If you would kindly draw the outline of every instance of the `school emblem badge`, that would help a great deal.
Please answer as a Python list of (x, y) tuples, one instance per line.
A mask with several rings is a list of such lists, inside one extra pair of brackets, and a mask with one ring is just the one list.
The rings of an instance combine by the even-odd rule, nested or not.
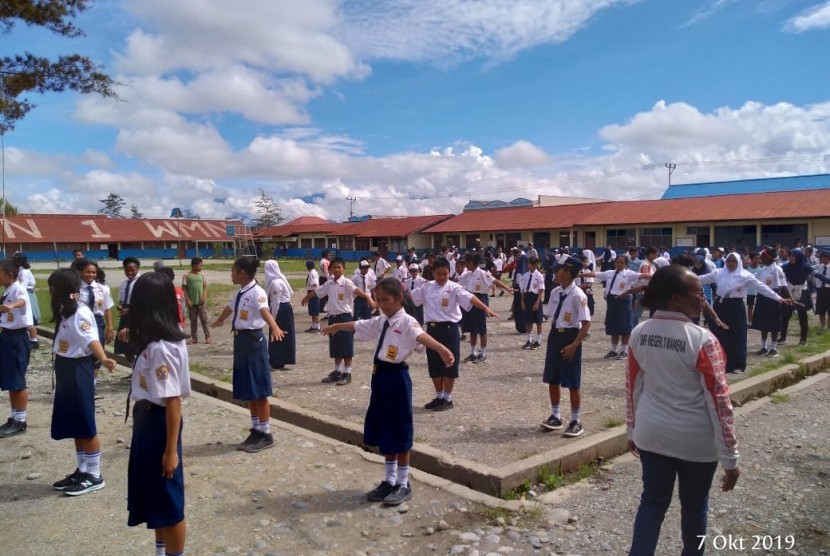
[(264, 296), (260, 296), (258, 299), (258, 302), (261, 303), (265, 303), (266, 299)]
[(168, 368), (165, 363), (161, 365), (161, 366), (157, 368), (155, 372), (158, 380), (165, 380), (169, 377), (169, 372)]
[(90, 323), (86, 321), (82, 321), (80, 325), (80, 329), (84, 332), (88, 332), (92, 327)]

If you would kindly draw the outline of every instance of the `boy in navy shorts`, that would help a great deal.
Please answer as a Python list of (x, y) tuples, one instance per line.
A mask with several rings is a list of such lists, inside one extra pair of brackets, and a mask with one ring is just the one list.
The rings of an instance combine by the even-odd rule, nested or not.
[(561, 430), (563, 426), (560, 411), (561, 388), (569, 388), (571, 411), (571, 420), (563, 435), (567, 437), (578, 437), (584, 432), (579, 417), (581, 406), (581, 368), (582, 342), (590, 328), (590, 315), (587, 305), (587, 295), (573, 282), (583, 268), (581, 260), (570, 256), (554, 266), (555, 278), (559, 286), (553, 290), (547, 310), (551, 323), (551, 329), (548, 340), (543, 379), (548, 386), (552, 415), (540, 425), (547, 430)]

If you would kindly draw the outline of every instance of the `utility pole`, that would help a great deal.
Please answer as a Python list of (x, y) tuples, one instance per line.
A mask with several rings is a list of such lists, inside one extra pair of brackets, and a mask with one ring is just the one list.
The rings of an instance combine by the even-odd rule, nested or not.
[(668, 170), (668, 185), (670, 188), (671, 184), (671, 177), (673, 173), (676, 168), (676, 164), (675, 163), (669, 162), (670, 163), (665, 163), (665, 166)]
[(346, 200), (350, 202), (349, 217), (350, 221), (353, 216), (353, 209), (354, 205), (357, 200), (357, 198), (351, 197), (347, 197)]

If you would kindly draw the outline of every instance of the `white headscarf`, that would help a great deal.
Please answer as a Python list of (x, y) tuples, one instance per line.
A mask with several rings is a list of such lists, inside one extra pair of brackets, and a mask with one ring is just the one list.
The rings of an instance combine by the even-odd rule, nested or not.
[(582, 251), (582, 255), (586, 256), (590, 265), (596, 270), (596, 266), (595, 263), (596, 263), (594, 251), (590, 249), (585, 249)]
[(730, 258), (735, 260), (738, 264), (736, 271), (729, 271), (726, 266), (717, 270), (718, 275), (715, 282), (717, 285), (717, 292), (719, 296), (724, 296), (735, 293), (738, 288), (745, 288), (748, 282), (752, 281), (753, 275), (744, 269), (742, 263), (741, 258), (737, 253), (731, 252), (725, 258), (726, 263)]
[(273, 282), (277, 280), (282, 280), (289, 292), (289, 295), (293, 295), (293, 290), (290, 285), (286, 276), (281, 271), (279, 264), (276, 260), (271, 259), (271, 260), (266, 261), (264, 269), (266, 285), (265, 290), (270, 293), (270, 288)]

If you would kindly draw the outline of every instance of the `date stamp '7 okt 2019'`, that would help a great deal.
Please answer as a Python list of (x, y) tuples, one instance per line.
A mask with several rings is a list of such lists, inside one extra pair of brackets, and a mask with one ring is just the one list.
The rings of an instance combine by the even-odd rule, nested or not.
[(699, 543), (698, 549), (709, 548), (719, 551), (729, 552), (732, 551), (737, 552), (760, 551), (768, 552), (785, 551), (790, 550), (796, 547), (796, 538), (792, 535), (746, 535), (721, 534), (719, 535), (698, 535)]

